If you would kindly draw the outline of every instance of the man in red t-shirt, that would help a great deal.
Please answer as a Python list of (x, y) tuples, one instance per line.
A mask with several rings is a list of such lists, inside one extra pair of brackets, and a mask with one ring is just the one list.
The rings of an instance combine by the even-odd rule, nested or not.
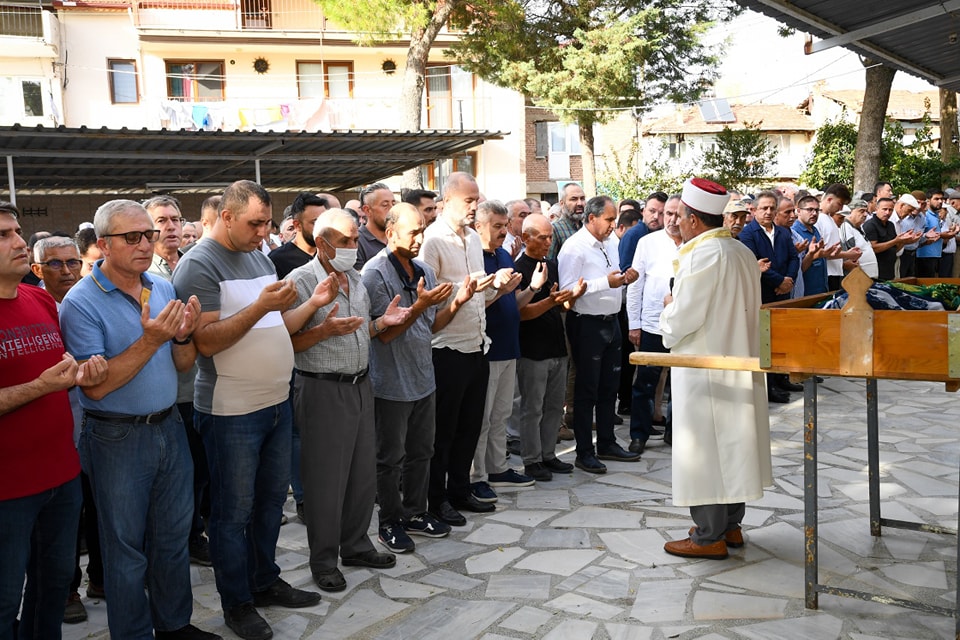
[(24, 595), (19, 637), (60, 638), (64, 606), (73, 572), (76, 537), (81, 501), (78, 454), (73, 442), (73, 420), (66, 390), (77, 384), (97, 384), (105, 378), (107, 363), (99, 355), (80, 365), (64, 350), (55, 303), (50, 295), (38, 287), (19, 284), (22, 278), (30, 269), (26, 243), (22, 238), (16, 206), (0, 201), (0, 636), (13, 629)]

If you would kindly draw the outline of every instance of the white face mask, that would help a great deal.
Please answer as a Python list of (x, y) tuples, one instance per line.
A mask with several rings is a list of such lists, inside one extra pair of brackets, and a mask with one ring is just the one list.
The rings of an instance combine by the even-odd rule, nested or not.
[(324, 242), (330, 247), (335, 249), (336, 254), (334, 258), (328, 260), (331, 268), (340, 273), (343, 273), (352, 268), (356, 264), (358, 248), (334, 248), (329, 242), (324, 239)]

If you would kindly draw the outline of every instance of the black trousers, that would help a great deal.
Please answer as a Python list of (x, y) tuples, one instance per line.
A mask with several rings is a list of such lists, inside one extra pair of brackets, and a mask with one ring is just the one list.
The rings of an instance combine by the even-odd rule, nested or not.
[(920, 257), (916, 259), (916, 276), (922, 278), (933, 278), (937, 277), (939, 270), (941, 258), (939, 257)]
[(436, 382), (436, 426), (434, 440), (434, 452), (430, 464), (430, 475), (428, 489), (428, 503), (431, 509), (436, 509), (443, 502), (450, 499), (465, 500), (470, 492), (470, 471), (478, 440), (485, 407), (487, 385), (489, 374), (489, 364), (482, 352), (464, 353), (449, 348), (434, 349), (432, 353)]
[(577, 369), (574, 392), (574, 414), (573, 425), (578, 456), (595, 453), (592, 438), (592, 424), (595, 411), (596, 417), (597, 447), (601, 452), (617, 443), (614, 434), (614, 416), (620, 373), (621, 347), (621, 335), (617, 318), (577, 314), (572, 311), (568, 313), (566, 328), (572, 351), (572, 357)]

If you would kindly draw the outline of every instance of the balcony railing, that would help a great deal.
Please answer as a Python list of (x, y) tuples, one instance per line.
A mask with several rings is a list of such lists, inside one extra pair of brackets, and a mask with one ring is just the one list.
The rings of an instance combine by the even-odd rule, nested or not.
[(309, 0), (132, 0), (134, 21), (137, 28), (158, 29), (170, 28), (194, 30), (289, 31), (315, 32), (328, 28), (323, 14), (317, 5)]
[[(162, 102), (159, 114), (159, 121), (146, 126), (160, 126), (170, 129), (211, 130), (306, 131), (311, 132), (356, 129), (376, 130), (400, 128), (400, 114), (397, 97), (379, 97), (331, 99), (246, 99), (196, 102), (168, 99)], [(462, 108), (462, 127), (467, 130), (486, 129), (496, 130), (508, 128), (504, 123), (494, 121), (495, 112), (490, 98), (471, 98), (451, 102), (450, 99), (427, 100), (422, 123), (423, 129), (460, 129)], [(433, 117), (431, 109), (442, 112), (442, 116)]]
[(36, 3), (6, 4), (0, 5), (0, 36), (9, 36), (35, 38), (43, 38), (44, 34), (43, 23), (43, 13), (40, 4)]

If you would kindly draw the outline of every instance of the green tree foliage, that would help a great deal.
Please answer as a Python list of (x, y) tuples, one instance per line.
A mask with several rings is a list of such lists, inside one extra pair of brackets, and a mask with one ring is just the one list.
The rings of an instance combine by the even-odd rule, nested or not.
[(817, 187), (837, 183), (852, 185), (855, 150), (858, 133), (856, 125), (842, 118), (832, 122), (826, 122), (817, 130), (811, 156), (799, 178), (801, 184)]
[(611, 148), (607, 157), (609, 159), (605, 170), (599, 175), (597, 192), (618, 200), (629, 198), (643, 200), (652, 192), (661, 191), (668, 193), (679, 193), (685, 180), (693, 175), (693, 168), (685, 167), (677, 170), (670, 164), (667, 144), (662, 142), (659, 154), (653, 154), (644, 167), (638, 165), (639, 143), (633, 139), (629, 147), (619, 152)]
[(726, 19), (739, 12), (739, 7), (710, 0), (476, 0), (460, 6), (456, 13), (457, 22), (466, 26), (466, 33), (450, 50), (462, 65), (489, 81), (525, 93), (539, 106), (554, 110), (564, 122), (578, 124), (583, 152), (585, 189), (593, 191), (593, 124), (607, 122), (620, 109), (634, 107), (644, 109), (661, 100), (686, 101), (698, 98), (716, 79), (719, 50), (705, 48), (699, 40), (714, 19)]
[(776, 151), (769, 139), (760, 129), (757, 123), (744, 122), (744, 129), (732, 129), (726, 126), (716, 135), (716, 147), (704, 154), (703, 169), (713, 180), (731, 189), (738, 191), (745, 191), (771, 176), (776, 166)]
[[(903, 127), (899, 122), (890, 120), (885, 125), (882, 139), (879, 180), (892, 183), (895, 193), (903, 193), (918, 189), (940, 188), (951, 172), (960, 168), (960, 161), (943, 162), (940, 152), (932, 138), (932, 124), (929, 112), (930, 104), (925, 104), (927, 110), (913, 142), (908, 145), (903, 144)], [(857, 126), (841, 118), (837, 121), (824, 123), (816, 132), (816, 140), (806, 168), (800, 176), (800, 183), (819, 188), (837, 182), (849, 185), (853, 183), (854, 154), (857, 140)]]

